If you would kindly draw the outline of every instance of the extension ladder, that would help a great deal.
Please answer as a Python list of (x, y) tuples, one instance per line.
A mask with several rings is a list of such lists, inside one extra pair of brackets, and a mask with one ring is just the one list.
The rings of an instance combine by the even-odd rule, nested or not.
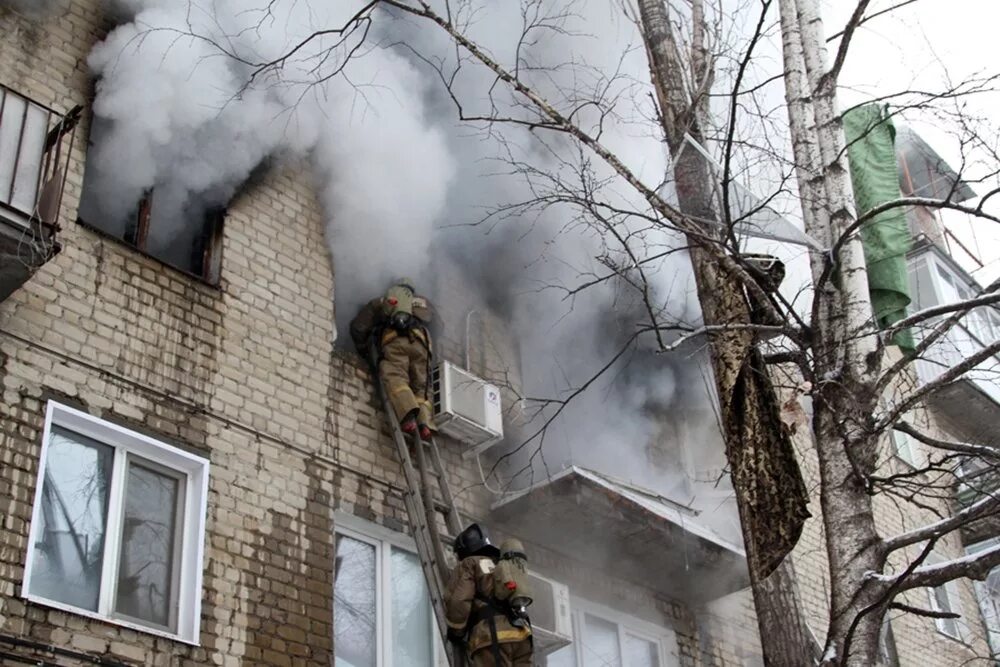
[[(443, 543), (461, 532), (462, 524), (445, 473), (439, 449), (433, 436), (429, 441), (422, 441), (416, 432), (409, 438), (402, 430), (376, 370), (373, 374), (378, 388), (403, 470), (407, 486), (404, 501), (413, 537), (447, 658), (450, 667), (460, 667), (465, 664), (464, 652), (447, 641), (447, 623), (445, 609), (445, 590), (450, 574)], [(437, 511), (443, 512), (448, 536), (443, 536), (438, 530)], [(441, 501), (435, 499), (430, 479), (436, 478)]]

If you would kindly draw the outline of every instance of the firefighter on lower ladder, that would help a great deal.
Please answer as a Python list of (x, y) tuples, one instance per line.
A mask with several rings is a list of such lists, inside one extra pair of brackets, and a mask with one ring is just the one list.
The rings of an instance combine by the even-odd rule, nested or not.
[(368, 302), (350, 323), (350, 334), (358, 352), (368, 360), (375, 351), (377, 369), (386, 393), (400, 422), (401, 429), (408, 435), (418, 431), (422, 439), (429, 439), (435, 429), (429, 383), (431, 356), (431, 341), (427, 327), (431, 319), (431, 308), (426, 298), (417, 295), (412, 281), (402, 277), (389, 288), (385, 295)]
[(484, 530), (477, 524), (471, 524), (455, 539), (454, 550), (459, 560), (451, 576), (445, 595), (445, 605), (449, 640), (465, 646), (473, 667), (531, 667), (533, 648), (530, 622), (525, 609), (531, 601), (524, 562), (526, 558), (520, 543), (515, 540), (504, 541), (501, 550), (492, 545)]

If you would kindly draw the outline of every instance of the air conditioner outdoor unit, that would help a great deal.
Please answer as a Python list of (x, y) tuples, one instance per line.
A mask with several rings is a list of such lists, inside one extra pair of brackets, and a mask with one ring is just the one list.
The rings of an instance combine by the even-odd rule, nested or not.
[(533, 594), (533, 601), (527, 610), (531, 621), (535, 655), (546, 655), (572, 643), (573, 635), (568, 589), (565, 585), (528, 572), (528, 576)]
[(503, 439), (502, 408), (499, 388), (446, 361), (438, 365), (434, 370), (432, 381), (436, 424), (442, 433), (472, 446), (466, 453), (467, 457), (477, 454)]

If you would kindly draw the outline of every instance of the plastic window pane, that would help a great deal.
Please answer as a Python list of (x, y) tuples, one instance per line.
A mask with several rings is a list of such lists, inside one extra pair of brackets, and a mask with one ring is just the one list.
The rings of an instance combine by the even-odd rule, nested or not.
[(585, 613), (584, 618), (584, 630), (580, 643), (583, 667), (623, 667), (617, 624)]
[(57, 426), (53, 426), (48, 446), (43, 479), (40, 523), (33, 548), (33, 566), (28, 587), (30, 594), (90, 611), (97, 611), (100, 596), (110, 493), (114, 458), (114, 448)]
[(176, 604), (179, 570), (178, 549), (181, 541), (179, 517), (183, 516), (184, 483), (182, 477), (163, 468), (130, 456), (127, 468), (115, 610), (118, 614), (172, 630), (176, 628)]
[(627, 633), (624, 640), (624, 664), (630, 667), (659, 667), (659, 657), (657, 643)]
[(391, 590), (391, 621), (393, 664), (398, 667), (433, 664), (433, 652), (432, 639), (434, 635), (428, 594), (421, 567), (415, 554), (393, 547), (390, 554)]
[(377, 623), (376, 550), (374, 546), (344, 535), (336, 535), (336, 575), (334, 589), (334, 611), (335, 665), (339, 667), (377, 667)]

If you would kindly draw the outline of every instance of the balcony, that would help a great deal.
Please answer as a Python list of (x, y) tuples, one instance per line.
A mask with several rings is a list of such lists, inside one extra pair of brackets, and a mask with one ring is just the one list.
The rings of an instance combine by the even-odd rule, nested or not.
[[(964, 508), (986, 497), (995, 495), (1000, 488), (1000, 473), (995, 466), (979, 458), (969, 458), (962, 462), (957, 472), (958, 481), (956, 489), (956, 498), (960, 507)], [(963, 527), (962, 531), (963, 543), (970, 544), (1000, 535), (1000, 516), (992, 514)]]
[(58, 252), (58, 218), (75, 129), (83, 108), (77, 107), (64, 116), (8, 88), (0, 86), (0, 301), (4, 300), (27, 280), (41, 266)]
[(595, 569), (637, 582), (671, 598), (692, 603), (705, 602), (745, 588), (749, 583), (743, 548), (721, 537), (698, 518), (698, 513), (655, 492), (574, 465), (544, 481), (494, 504), (491, 519), (508, 524), (526, 541), (549, 545), (552, 549)]
[[(985, 360), (956, 381), (943, 386), (933, 393), (933, 405), (969, 439), (1000, 447), (1000, 358), (994, 356)], [(981, 287), (937, 245), (925, 242), (919, 244), (909, 257), (910, 284), (914, 311), (971, 298), (980, 293)], [(946, 371), (1000, 338), (1000, 311), (991, 305), (973, 310), (927, 351), (915, 364), (918, 379), (923, 384), (933, 381)], [(940, 319), (930, 321), (913, 332), (918, 341), (922, 332), (933, 328)]]

